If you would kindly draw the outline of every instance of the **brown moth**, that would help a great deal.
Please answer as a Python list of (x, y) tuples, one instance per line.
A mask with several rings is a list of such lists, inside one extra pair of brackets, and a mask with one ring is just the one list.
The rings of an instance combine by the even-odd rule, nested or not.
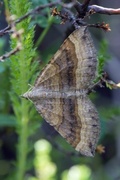
[(82, 154), (88, 156), (94, 156), (96, 147), (99, 137), (100, 131), (100, 127), (98, 114), (95, 107), (90, 100), (87, 95), (89, 87), (93, 85), (93, 81), (96, 76), (97, 62), (96, 51), (93, 45), (92, 39), (86, 27), (82, 26), (69, 35), (69, 36), (63, 43), (60, 48), (53, 57), (40, 74), (34, 86), (31, 91), (26, 92), (23, 96), (28, 99), (32, 100), (37, 110), (48, 123), (54, 127), (67, 142), (78, 151)]

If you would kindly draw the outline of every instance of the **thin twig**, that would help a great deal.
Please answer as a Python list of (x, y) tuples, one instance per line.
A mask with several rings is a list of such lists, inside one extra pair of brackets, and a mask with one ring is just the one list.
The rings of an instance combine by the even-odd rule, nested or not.
[(37, 7), (31, 11), (27, 13), (23, 16), (21, 17), (17, 20), (16, 21), (15, 23), (18, 23), (25, 19), (29, 16), (33, 14), (35, 14), (39, 12), (43, 9), (47, 7), (51, 8), (52, 7), (61, 3), (61, 2), (62, 1), (58, 0), (55, 2), (50, 3), (43, 5), (41, 5)]
[[(31, 15), (35, 15), (36, 14), (45, 8), (48, 7), (50, 8), (56, 6), (57, 5), (61, 5), (63, 7), (68, 8), (72, 8), (74, 4), (75, 3), (71, 3), (65, 4), (60, 1), (62, 0), (57, 0), (56, 2), (52, 2), (44, 5), (41, 5), (39, 6), (27, 13), (23, 16), (19, 18), (14, 22), (15, 24), (19, 23), (30, 16)], [(0, 31), (0, 36), (2, 36), (8, 32), (9, 29), (10, 31), (11, 27), (9, 24), (6, 28)]]
[[(16, 24), (29, 17), (30, 15), (38, 13), (38, 12), (47, 7), (52, 7), (56, 5), (60, 4), (60, 0), (56, 0), (58, 1), (50, 3), (43, 5), (41, 5), (39, 6), (27, 13), (23, 16), (18, 19), (14, 22)], [(11, 27), (9, 24), (6, 28), (0, 31), (0, 36), (2, 36), (8, 32), (9, 29), (10, 31)]]
[(87, 12), (91, 12), (91, 14), (96, 13), (110, 15), (120, 15), (120, 8), (115, 9), (113, 8), (108, 8), (96, 5), (88, 5), (90, 1), (91, 0), (85, 0), (83, 4), (82, 4), (77, 1), (76, 2), (74, 6), (76, 10), (78, 13), (78, 17), (82, 18), (80, 17), (83, 17), (84, 18)]
[(103, 87), (102, 83), (104, 82), (100, 79), (101, 80), (99, 80), (94, 84), (90, 87), (89, 88), (87, 94), (89, 94), (95, 90), (95, 88), (101, 86), (99, 87)]
[(103, 22), (101, 23), (91, 24), (87, 24), (88, 27), (93, 27), (103, 29), (105, 31), (111, 31), (111, 29), (109, 25), (110, 24), (107, 24)]
[(16, 48), (7, 53), (0, 57), (0, 61), (3, 62), (5, 62), (3, 61), (12, 55), (16, 54), (19, 50), (20, 52), (20, 47), (18, 45)]
[(88, 11), (94, 11), (92, 12), (102, 14), (111, 15), (120, 15), (120, 8), (115, 9), (113, 8), (107, 8), (100, 6), (94, 5), (90, 5), (92, 6), (88, 6)]
[[(73, 7), (75, 7), (75, 8), (79, 15), (78, 16), (78, 17), (83, 18), (85, 17), (86, 13), (91, 11), (92, 13), (96, 13), (110, 15), (119, 15), (120, 13), (120, 8), (116, 9), (112, 8), (106, 8), (101, 6), (93, 5), (88, 6), (88, 5), (90, 1), (91, 0), (84, 0), (83, 4), (80, 3), (76, 0), (71, 0), (72, 3), (70, 3), (66, 4), (61, 2), (61, 0), (57, 0), (56, 2), (52, 2), (44, 5), (41, 5), (37, 7), (31, 11), (27, 13), (23, 16), (16, 20), (15, 23), (16, 24), (22, 21), (27, 18), (31, 15), (35, 15), (36, 14), (42, 10), (47, 7), (53, 7), (57, 5), (61, 5), (61, 6), (69, 9)], [(9, 31), (11, 28), (11, 27), (9, 24), (7, 27), (1, 30), (0, 31), (0, 36), (2, 36), (9, 32)]]
[(16, 54), (16, 53), (22, 49), (21, 36), (21, 35), (23, 32), (23, 30), (22, 29), (18, 31), (17, 31), (14, 21), (15, 21), (15, 17), (13, 16), (12, 15), (9, 19), (11, 28), (10, 32), (12, 33), (12, 38), (16, 38), (17, 39), (17, 43), (15, 48), (9, 52), (0, 57), (0, 61), (2, 62), (6, 59), (12, 55)]
[(9, 24), (7, 27), (1, 30), (0, 31), (0, 37), (1, 37), (7, 33), (9, 33), (9, 31), (11, 28)]

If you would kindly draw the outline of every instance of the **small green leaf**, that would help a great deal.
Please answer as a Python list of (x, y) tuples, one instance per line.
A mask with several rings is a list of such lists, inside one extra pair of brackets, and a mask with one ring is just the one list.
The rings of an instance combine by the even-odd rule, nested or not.
[[(108, 46), (108, 43), (104, 40), (102, 41), (101, 41), (100, 45), (100, 49), (98, 55), (98, 75), (97, 80), (99, 80), (103, 74), (104, 69), (104, 65), (107, 60), (111, 58), (110, 57), (107, 50)], [(96, 80), (95, 81), (96, 83)]]

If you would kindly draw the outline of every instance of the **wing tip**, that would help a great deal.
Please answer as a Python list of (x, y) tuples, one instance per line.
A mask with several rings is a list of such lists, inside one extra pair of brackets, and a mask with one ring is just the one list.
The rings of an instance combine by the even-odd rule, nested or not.
[(25, 93), (21, 95), (19, 95), (23, 98), (28, 99), (28, 92)]
[(83, 152), (79, 152), (83, 155), (89, 157), (94, 157), (95, 155), (95, 150), (94, 152), (92, 151), (85, 151)]

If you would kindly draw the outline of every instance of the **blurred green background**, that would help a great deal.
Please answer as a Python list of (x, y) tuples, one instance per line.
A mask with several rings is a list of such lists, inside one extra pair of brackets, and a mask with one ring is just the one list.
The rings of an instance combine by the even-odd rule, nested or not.
[[(105, 88), (100, 88), (96, 89), (96, 93), (91, 93), (91, 98), (98, 110), (101, 124), (101, 134), (99, 144), (105, 145), (105, 154), (96, 154), (94, 158), (85, 157), (77, 154), (74, 149), (72, 149), (60, 135), (48, 124), (42, 118), (36, 111), (31, 102), (26, 103), (30, 103), (35, 114), (32, 116), (31, 121), (27, 124), (28, 128), (28, 135), (27, 140), (28, 146), (27, 155), (25, 160), (26, 164), (24, 172), (24, 176), (22, 179), (14, 177), (18, 170), (18, 158), (19, 140), (20, 133), (19, 128), (21, 127), (17, 120), (17, 117), (14, 112), (13, 103), (11, 99), (11, 92), (13, 91), (11, 87), (11, 76), (10, 59), (8, 59), (4, 62), (0, 62), (0, 179), (3, 180), (59, 180), (120, 180), (120, 90), (112, 90)], [(38, 62), (35, 78), (57, 50), (65, 38), (69, 35), (72, 30), (70, 22), (61, 26), (59, 18), (52, 18), (50, 14), (51, 9), (47, 8), (40, 13), (31, 17), (30, 27), (34, 27), (34, 47), (36, 47), (36, 52), (33, 59)], [(112, 16), (96, 14), (87, 19), (88, 23), (92, 23), (105, 22), (110, 24), (112, 31), (107, 33), (101, 30), (93, 28), (90, 29), (99, 58), (103, 59), (106, 61), (104, 69), (112, 80), (116, 82), (120, 82), (120, 34), (119, 36), (120, 28), (120, 15), (116, 16)], [(0, 55), (2, 55), (10, 50), (10, 36), (7, 34), (0, 38)], [(120, 1), (116, 0), (112, 1), (108, 0), (94, 0), (90, 3), (107, 7), (120, 8)], [(7, 26), (6, 17), (6, 1), (1, 1), (0, 10), (0, 28), (1, 30)], [(29, 0), (31, 9), (43, 4), (46, 4), (51, 1), (45, 0)], [(27, 87), (29, 90), (29, 82), (27, 82)], [(67, 3), (71, 1), (63, 1)]]

